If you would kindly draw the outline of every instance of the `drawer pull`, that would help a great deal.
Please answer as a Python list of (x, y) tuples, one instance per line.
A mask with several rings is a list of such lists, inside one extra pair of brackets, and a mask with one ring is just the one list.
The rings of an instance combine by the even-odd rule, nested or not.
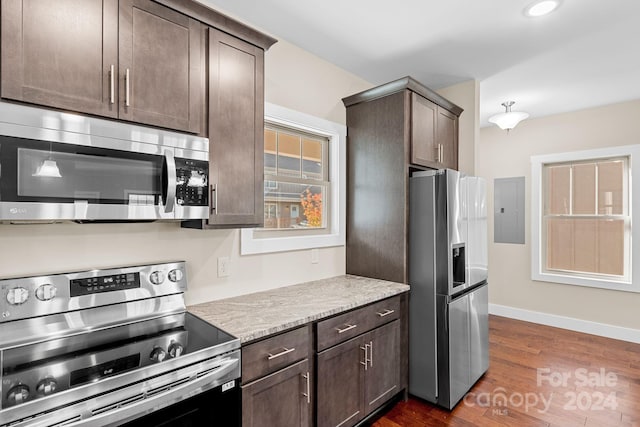
[(377, 312), (377, 315), (381, 317), (385, 317), (389, 315), (394, 313), (396, 311), (391, 309), (387, 309), (383, 312)]
[(346, 324), (346, 327), (341, 329), (340, 328), (336, 328), (337, 333), (340, 334), (344, 333), (357, 327), (357, 325), (355, 324)]
[(293, 348), (288, 349), (285, 347), (283, 347), (283, 351), (280, 352), (275, 354), (268, 353), (268, 360), (272, 360), (290, 353), (296, 350)]

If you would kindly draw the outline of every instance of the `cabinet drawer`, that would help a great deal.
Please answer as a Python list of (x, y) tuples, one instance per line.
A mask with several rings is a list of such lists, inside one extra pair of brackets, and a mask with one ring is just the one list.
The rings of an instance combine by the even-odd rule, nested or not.
[(308, 357), (310, 349), (310, 336), (309, 327), (305, 326), (246, 346), (242, 348), (242, 382), (245, 384), (257, 378), (267, 375), (293, 363)]
[(363, 307), (326, 320), (322, 321), (317, 324), (317, 351), (319, 352), (323, 350), (361, 334), (370, 329), (367, 313)]
[(400, 297), (396, 296), (337, 316), (317, 323), (317, 351), (319, 352), (332, 346), (352, 338), (393, 320), (399, 318)]
[(370, 325), (369, 330), (399, 318), (400, 304), (400, 297), (396, 296), (373, 304), (362, 309), (367, 311), (367, 321)]

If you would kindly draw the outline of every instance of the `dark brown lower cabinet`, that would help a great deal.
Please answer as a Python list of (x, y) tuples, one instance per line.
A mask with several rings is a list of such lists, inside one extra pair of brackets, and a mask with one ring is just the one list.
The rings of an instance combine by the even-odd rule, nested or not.
[(313, 396), (312, 394), (313, 386), (309, 359), (305, 359), (297, 363), (246, 385), (242, 386), (243, 419), (241, 424), (245, 427), (310, 427), (312, 423), (311, 409)]
[(368, 353), (368, 367), (365, 374), (364, 401), (365, 414), (369, 414), (399, 392), (400, 386), (400, 332), (399, 321), (395, 321), (384, 326), (378, 328), (365, 335), (365, 344), (369, 344)]
[(321, 352), (317, 356), (317, 427), (348, 427), (356, 424), (400, 391), (400, 322), (396, 320), (372, 331)]
[(364, 339), (360, 336), (326, 350), (318, 354), (317, 365), (317, 427), (325, 427), (342, 425), (346, 427), (355, 425), (363, 416), (364, 409), (362, 397), (364, 385)]

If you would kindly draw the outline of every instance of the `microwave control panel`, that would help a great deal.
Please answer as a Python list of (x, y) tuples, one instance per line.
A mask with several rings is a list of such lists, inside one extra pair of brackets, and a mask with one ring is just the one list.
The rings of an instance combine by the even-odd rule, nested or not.
[(184, 206), (208, 206), (209, 200), (208, 201), (209, 169), (208, 162), (181, 158), (176, 158), (176, 176), (177, 180), (176, 187), (176, 199), (178, 204)]

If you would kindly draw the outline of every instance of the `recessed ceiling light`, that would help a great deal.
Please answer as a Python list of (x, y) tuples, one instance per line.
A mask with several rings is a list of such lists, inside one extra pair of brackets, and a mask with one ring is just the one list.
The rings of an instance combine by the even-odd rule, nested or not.
[(526, 16), (533, 17), (538, 17), (546, 15), (552, 12), (558, 8), (560, 4), (560, 0), (544, 0), (542, 1), (537, 1), (531, 4), (525, 8), (524, 13)]

